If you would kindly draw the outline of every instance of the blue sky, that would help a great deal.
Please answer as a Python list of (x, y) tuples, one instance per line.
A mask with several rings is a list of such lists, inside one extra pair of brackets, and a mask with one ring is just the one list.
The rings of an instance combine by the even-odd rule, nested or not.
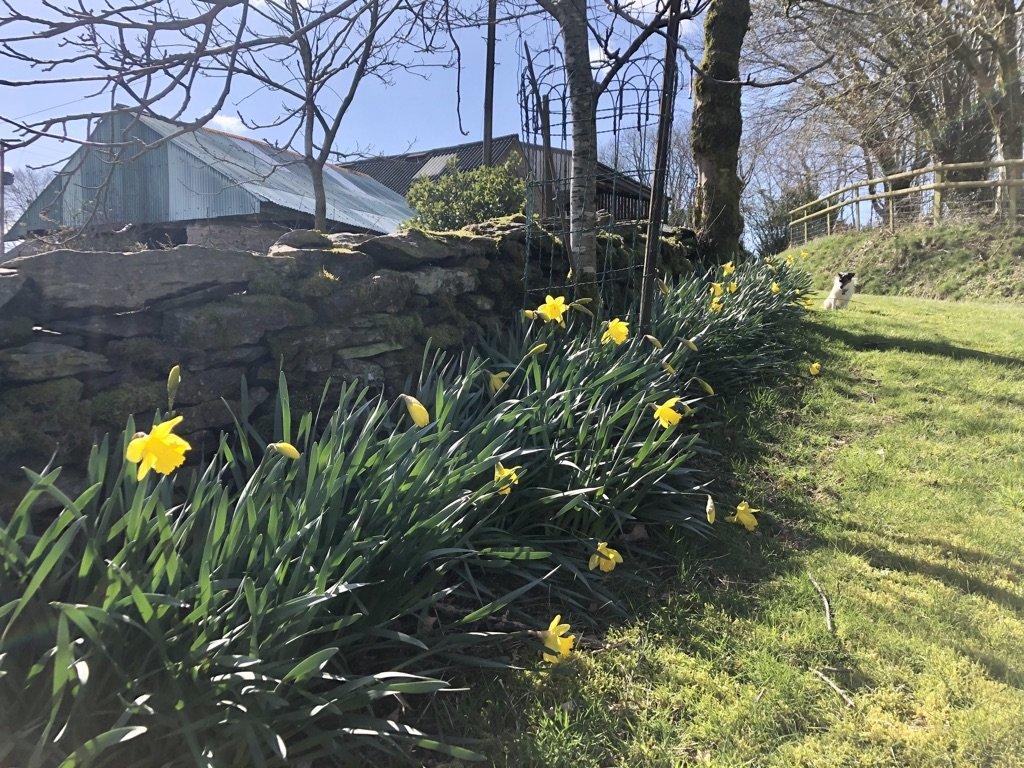
[[(343, 125), (335, 149), (341, 152), (380, 154), (403, 152), (411, 148), (426, 148), (480, 139), (482, 131), (483, 69), (485, 54), (484, 30), (466, 30), (457, 36), (462, 53), (462, 124), (468, 135), (460, 133), (456, 107), (456, 72), (434, 67), (415, 73), (396, 72), (389, 86), (375, 81), (365, 81)], [(521, 123), (518, 95), (521, 61), (521, 37), (515, 25), (500, 26), (497, 54), (494, 135), (520, 132)], [(89, 87), (67, 84), (24, 88), (0, 87), (0, 101), (7, 115), (14, 118), (56, 115), (86, 107)], [(237, 118), (237, 110), (248, 116), (272, 115), (279, 98), (265, 92), (246, 98), (253, 89), (241, 83), (232, 90), (231, 101), (211, 123), (211, 127), (281, 142), (289, 133), (283, 129), (246, 131)], [(68, 156), (76, 147), (71, 143), (44, 139), (29, 147), (8, 153), (8, 167), (49, 163)], [(526, 34), (535, 41), (546, 37), (552, 27), (546, 20), (529, 23)], [(3, 64), (6, 76), (31, 76), (29, 70), (17, 71), (6, 60)], [(679, 112), (689, 111), (685, 83), (677, 101)], [(209, 99), (218, 91), (212, 83), (199, 93)], [(38, 4), (38, 0), (25, 0), (28, 5)], [(77, 131), (84, 134), (83, 125)]]

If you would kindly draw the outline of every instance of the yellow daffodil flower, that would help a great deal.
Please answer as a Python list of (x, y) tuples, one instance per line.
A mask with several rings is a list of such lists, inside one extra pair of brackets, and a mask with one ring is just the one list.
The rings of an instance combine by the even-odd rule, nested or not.
[(735, 271), (734, 263), (731, 261), (724, 264), (722, 268), (724, 276), (728, 276), (732, 275)]
[(569, 657), (576, 639), (574, 635), (568, 635), (571, 625), (561, 623), (561, 615), (556, 615), (550, 623), (548, 629), (540, 632), (544, 645), (554, 653), (543, 653), (543, 660), (549, 663), (557, 663)]
[(404, 394), (400, 396), (404, 400), (408, 414), (416, 426), (421, 427), (425, 427), (430, 421), (430, 416), (428, 411), (419, 400), (414, 397)]
[(673, 397), (658, 405), (651, 405), (654, 409), (654, 419), (664, 428), (669, 428), (679, 423), (682, 416), (675, 408), (676, 404), (680, 401), (681, 397)]
[(601, 340), (602, 344), (613, 343), (619, 346), (627, 340), (629, 333), (629, 327), (627, 322), (623, 321), (618, 318), (614, 318), (608, 322), (607, 327), (602, 335)]
[(805, 250), (802, 250), (800, 254), (801, 258), (806, 259), (809, 257), (809, 252)]
[(181, 370), (180, 365), (175, 364), (169, 371), (167, 382), (168, 410), (173, 410), (174, 403), (181, 381)]
[(536, 313), (548, 322), (554, 322), (564, 326), (564, 315), (568, 309), (564, 296), (552, 297), (551, 295), (547, 295), (544, 303), (537, 308)]
[(794, 264), (794, 258), (792, 254), (791, 254), (786, 257), (785, 261), (787, 266), (792, 267)]
[(520, 466), (506, 468), (499, 461), (494, 468), (494, 482), (499, 484), (499, 488), (498, 493), (504, 495), (510, 494), (513, 486), (519, 483), (519, 478), (518, 471), (523, 468)]
[(184, 463), (185, 453), (191, 449), (190, 444), (182, 438), (172, 433), (173, 429), (184, 420), (179, 416), (154, 426), (149, 433), (137, 433), (129, 443), (124, 456), (129, 463), (138, 464), (137, 480), (141, 481), (152, 470), (164, 475), (168, 475)]
[(780, 284), (776, 282), (772, 282), (770, 289), (772, 294), (779, 294), (781, 290)]
[(726, 521), (741, 525), (749, 532), (753, 532), (758, 527), (758, 521), (753, 514), (761, 511), (751, 507), (745, 500), (737, 505), (735, 514), (728, 517)]
[(489, 374), (489, 388), (492, 395), (497, 394), (505, 385), (505, 381), (511, 373), (507, 371)]
[(816, 361), (811, 363), (808, 368), (809, 372), (812, 376), (816, 376), (820, 374), (822, 367), (820, 362)]
[(716, 298), (721, 297), (724, 292), (723, 284), (719, 282), (711, 283), (710, 289), (711, 295)]
[(709, 310), (713, 313), (718, 313), (722, 311), (724, 307), (723, 302), (718, 298), (713, 298), (709, 306)]
[(616, 550), (608, 546), (607, 542), (599, 542), (595, 552), (589, 559), (588, 567), (590, 571), (599, 568), (604, 573), (608, 573), (614, 570), (617, 565), (622, 563), (623, 559), (620, 553)]
[(290, 443), (281, 441), (283, 442), (272, 443), (268, 446), (287, 458), (292, 460), (296, 460), (300, 458), (300, 452)]
[(732, 281), (727, 285), (727, 289), (730, 294), (734, 294), (739, 290), (739, 286), (737, 281)]
[(713, 498), (708, 494), (706, 505), (706, 517), (709, 524), (713, 524), (716, 519), (716, 507)]

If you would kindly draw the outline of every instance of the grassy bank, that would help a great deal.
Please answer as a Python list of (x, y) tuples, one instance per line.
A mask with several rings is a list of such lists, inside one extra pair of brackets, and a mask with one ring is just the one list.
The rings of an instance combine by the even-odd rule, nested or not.
[(895, 234), (882, 229), (846, 233), (817, 239), (790, 252), (798, 257), (803, 250), (809, 253), (806, 261), (799, 260), (813, 275), (816, 289), (828, 289), (835, 272), (851, 270), (857, 273), (860, 291), (870, 293), (944, 299), (992, 301), (1024, 299), (1024, 231), (986, 222), (948, 221), (937, 227), (923, 226), (901, 228)]
[(726, 525), (712, 562), (665, 574), (660, 587), (635, 596), (632, 620), (584, 639), (594, 650), (558, 668), (504, 676), (479, 693), (471, 706), (448, 710), (449, 726), (471, 716), (493, 765), (579, 768), (688, 766), (951, 767), (1024, 766), (1024, 671), (1020, 651), (1024, 644), (1024, 463), (1024, 359), (1018, 342), (1024, 311), (1008, 306), (939, 303), (915, 299), (860, 297), (849, 312), (816, 315), (810, 344), (825, 366), (820, 378), (799, 380), (789, 396), (764, 392), (732, 416), (735, 487), (719, 490), (722, 499), (747, 499), (765, 511), (756, 535)]

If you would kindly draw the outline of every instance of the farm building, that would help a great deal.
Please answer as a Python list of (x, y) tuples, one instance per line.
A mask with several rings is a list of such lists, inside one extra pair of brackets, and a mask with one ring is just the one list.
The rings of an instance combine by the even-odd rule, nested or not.
[[(311, 226), (314, 203), (310, 173), (298, 154), (260, 141), (205, 128), (175, 136), (176, 126), (152, 118), (124, 115), (99, 122), (90, 136), (95, 141), (105, 141), (111, 147), (81, 147), (9, 231), (5, 239), (14, 240), (64, 229), (81, 229), (101, 243), (120, 230), (128, 231), (132, 239), (152, 245), (190, 243), (264, 250), (286, 230)], [(401, 195), (365, 174), (349, 168), (329, 166), (325, 169), (328, 226), (332, 231), (391, 233), (414, 214)]]
[[(365, 173), (399, 194), (406, 195), (412, 183), (421, 178), (437, 178), (452, 164), (463, 172), (479, 167), (483, 162), (483, 148), (481, 140), (457, 145), (394, 155), (376, 157), (344, 164), (344, 168)], [(606, 210), (619, 221), (645, 219), (651, 189), (635, 179), (600, 162), (597, 173), (597, 208)], [(530, 181), (530, 204), (532, 212), (541, 212), (543, 207), (542, 180), (544, 176), (544, 150), (541, 146), (521, 141), (517, 134), (495, 137), (492, 142), (492, 163), (502, 164), (512, 157), (519, 158), (522, 175)], [(568, 187), (571, 174), (571, 150), (552, 147), (553, 183), (559, 210), (545, 212), (552, 216), (568, 213)]]

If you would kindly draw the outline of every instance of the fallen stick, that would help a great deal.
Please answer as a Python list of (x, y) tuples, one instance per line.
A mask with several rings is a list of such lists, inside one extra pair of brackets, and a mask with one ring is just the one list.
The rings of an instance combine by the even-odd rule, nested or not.
[(824, 591), (815, 579), (808, 573), (807, 575), (810, 582), (817, 592), (823, 604), (825, 621), (828, 631), (834, 635), (835, 631), (830, 603)]
[(817, 676), (840, 696), (849, 708), (855, 708), (855, 703), (851, 697), (834, 681), (819, 670), (811, 668), (808, 670)]

